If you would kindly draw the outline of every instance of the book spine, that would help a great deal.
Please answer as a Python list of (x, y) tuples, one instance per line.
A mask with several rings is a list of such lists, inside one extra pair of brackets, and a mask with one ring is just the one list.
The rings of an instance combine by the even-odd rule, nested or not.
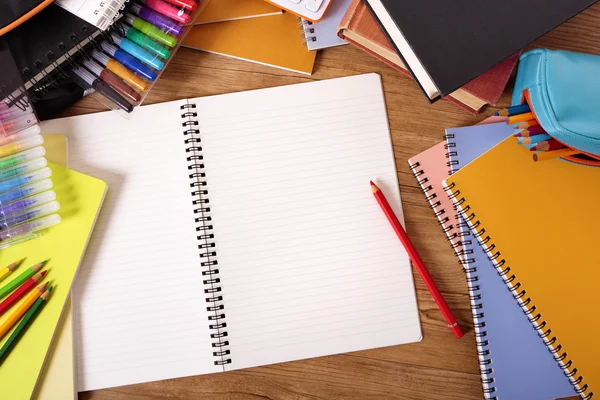
[(563, 346), (553, 332), (550, 326), (543, 318), (542, 314), (528, 295), (526, 289), (521, 283), (511, 269), (507, 262), (480, 220), (477, 219), (477, 215), (464, 196), (454, 182), (449, 182), (444, 188), (456, 207), (459, 214), (483, 248), (487, 256), (492, 263), (514, 297), (518, 302), (526, 316), (548, 348), (550, 352), (576, 391), (583, 399), (588, 400), (594, 398), (594, 393), (590, 391), (589, 385), (585, 383), (584, 378), (568, 355)]
[(362, 0), (353, 0), (341, 21), (338, 27), (338, 35), (341, 39), (345, 40), (345, 36), (344, 31), (348, 29), (360, 4)]
[(199, 251), (199, 265), (202, 271), (203, 281), (202, 281), (206, 304), (206, 309), (208, 313), (208, 325), (211, 332), (210, 336), (215, 365), (223, 366), (231, 363), (231, 351), (228, 337), (226, 317), (217, 256), (216, 243), (210, 205), (207, 178), (203, 162), (204, 158), (196, 104), (190, 103), (180, 106), (181, 113), (184, 141), (186, 145), (186, 157), (188, 173), (190, 184), (194, 219)]

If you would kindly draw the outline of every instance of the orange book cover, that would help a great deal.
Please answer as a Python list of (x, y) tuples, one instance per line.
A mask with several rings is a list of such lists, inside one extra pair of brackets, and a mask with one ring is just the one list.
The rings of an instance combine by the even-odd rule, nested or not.
[(220, 22), (240, 19), (251, 18), (273, 15), (278, 15), (282, 13), (281, 9), (263, 0), (211, 0), (202, 12), (198, 16), (195, 21), (195, 24), (202, 24)]

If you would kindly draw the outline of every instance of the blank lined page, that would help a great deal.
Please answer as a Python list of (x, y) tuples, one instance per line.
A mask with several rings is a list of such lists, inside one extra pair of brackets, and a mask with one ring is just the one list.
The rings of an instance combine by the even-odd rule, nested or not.
[(358, 76), (191, 100), (197, 107), (215, 237), (217, 258), (223, 292), (232, 363), (225, 369), (234, 369), (417, 341), (422, 337), (409, 259), (372, 194), (369, 181), (374, 180), (384, 192), (398, 215), (402, 215), (397, 178), (380, 78), (375, 74)]
[(43, 122), (42, 133), (65, 133), (69, 139), (70, 167), (103, 180), (108, 183), (108, 192), (73, 290), (78, 376), (78, 389), (83, 391), (156, 380), (221, 371), (214, 363), (197, 245), (188, 174), (180, 106), (183, 102), (173, 102), (139, 108), (130, 121), (113, 112), (109, 112)]

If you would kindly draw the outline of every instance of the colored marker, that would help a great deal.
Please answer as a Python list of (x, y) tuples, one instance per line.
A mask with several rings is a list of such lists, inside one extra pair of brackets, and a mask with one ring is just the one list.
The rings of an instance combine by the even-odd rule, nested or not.
[(4, 157), (32, 148), (43, 145), (43, 137), (40, 135), (36, 135), (34, 136), (28, 137), (6, 145), (1, 147), (0, 148), (0, 157)]
[(47, 160), (42, 157), (14, 166), (0, 170), (0, 180), (4, 180), (8, 179), (24, 174), (29, 173), (47, 166)]
[(51, 227), (60, 223), (61, 219), (58, 214), (52, 214), (52, 215), (41, 218), (12, 227), (10, 229), (0, 232), (0, 242), (15, 241), (26, 235)]
[(19, 267), (25, 259), (24, 258), (22, 259), (17, 261), (10, 264), (6, 267), (0, 270), (0, 281), (2, 281)]
[(86, 68), (109, 85), (130, 102), (137, 104), (141, 101), (141, 95), (128, 85), (119, 77), (107, 68), (103, 68), (97, 63), (91, 60), (86, 60), (82, 62)]
[(148, 89), (149, 83), (134, 73), (114, 59), (103, 53), (96, 50), (92, 50), (91, 56), (102, 65), (106, 66), (106, 68), (122, 79), (134, 88), (144, 92)]
[(53, 187), (53, 182), (49, 179), (45, 179), (38, 182), (36, 182), (26, 185), (20, 187), (14, 190), (4, 193), (0, 193), (0, 204), (3, 208), (8, 206), (8, 203), (16, 201), (30, 195), (46, 191)]
[(26, 184), (32, 182), (48, 178), (52, 175), (52, 171), (47, 167), (28, 174), (10, 179), (0, 182), (0, 192), (7, 191)]
[(48, 283), (46, 282), (31, 292), (19, 306), (15, 310), (9, 317), (0, 324), (0, 339), (2, 339), (11, 329), (26, 313), (33, 305), (37, 300), (46, 290)]
[(148, 22), (145, 21), (128, 13), (125, 17), (125, 21), (136, 29), (142, 33), (155, 40), (170, 47), (174, 47), (177, 43), (177, 39), (164, 31)]
[(530, 108), (528, 104), (524, 104), (520, 105), (517, 105), (509, 107), (506, 109), (501, 110), (495, 113), (494, 116), (510, 116), (527, 113), (530, 112)]
[(0, 159), (0, 169), (3, 169), (11, 167), (27, 161), (42, 157), (44, 157), (46, 153), (45, 148), (41, 146), (10, 156), (5, 157)]
[(3, 146), (9, 143), (32, 136), (37, 135), (42, 131), (38, 125), (34, 125), (16, 132), (9, 133), (5, 135), (0, 136), (0, 146)]
[(135, 73), (151, 81), (155, 80), (157, 76), (156, 73), (129, 54), (122, 49), (118, 49), (110, 43), (106, 42), (102, 42), (100, 45), (105, 52), (109, 55), (113, 57), (118, 61)]
[(45, 260), (27, 269), (0, 289), (0, 299), (5, 297), (24, 283), (36, 274), (47, 264), (49, 260)]
[(122, 38), (117, 35), (113, 33), (111, 36), (116, 45), (118, 45), (122, 49), (144, 63), (155, 69), (160, 70), (164, 69), (164, 64), (157, 56), (152, 54), (145, 50), (141, 47), (127, 38)]
[(179, 9), (167, 3), (160, 0), (141, 0), (147, 7), (161, 14), (184, 24), (188, 24), (190, 21), (190, 15), (185, 13), (183, 9), (179, 8)]
[(30, 127), (33, 125), (37, 124), (38, 121), (34, 113), (29, 113), (16, 118), (0, 122), (0, 126), (3, 130), (5, 135), (11, 135), (19, 131)]
[(12, 350), (43, 308), (47, 302), (53, 287), (49, 287), (34, 303), (4, 344), (0, 349), (0, 365), (8, 356)]
[(39, 206), (24, 210), (14, 213), (3, 219), (0, 218), (0, 230), (9, 229), (14, 226), (31, 220), (40, 217), (52, 214), (56, 212), (60, 209), (60, 204), (55, 201), (49, 203), (43, 204)]
[(11, 308), (22, 298), (36, 286), (43, 278), (47, 271), (43, 271), (38, 273), (28, 280), (4, 300), (0, 304), (0, 316), (7, 312)]
[(191, 11), (195, 10), (197, 6), (197, 3), (193, 0), (166, 0), (170, 3), (181, 8)]
[(52, 202), (56, 200), (56, 195), (54, 191), (46, 191), (24, 199), (18, 200), (14, 202), (0, 206), (0, 219), (4, 219), (8, 218), (11, 214), (19, 212), (33, 206), (38, 206), (45, 203)]
[[(150, 27), (158, 28), (161, 33), (165, 32), (179, 36), (183, 33), (184, 27), (178, 24), (172, 20), (146, 7), (133, 3), (129, 10), (136, 14), (143, 20), (147, 21)], [(137, 29), (151, 37), (154, 37), (138, 27), (133, 23), (129, 21), (129, 15), (126, 15), (126, 20)], [(135, 17), (131, 19), (135, 21)], [(155, 38), (155, 39), (159, 40), (161, 39)]]
[(95, 90), (103, 95), (126, 112), (131, 113), (135, 107), (125, 100), (118, 92), (105, 82), (94, 76), (83, 68), (79, 67), (71, 70), (84, 82)]
[(138, 30), (134, 28), (127, 25), (121, 24), (121, 25), (126, 33), (126, 37), (143, 48), (155, 54), (164, 59), (168, 59), (170, 56), (170, 51), (144, 34)]

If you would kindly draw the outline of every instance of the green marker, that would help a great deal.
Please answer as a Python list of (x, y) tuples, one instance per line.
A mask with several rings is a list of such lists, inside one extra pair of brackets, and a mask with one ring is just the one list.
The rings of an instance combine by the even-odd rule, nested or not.
[(153, 39), (170, 47), (174, 47), (177, 43), (177, 41), (175, 37), (169, 35), (160, 29), (156, 27), (150, 23), (145, 21), (140, 18), (130, 15), (126, 15), (125, 20), (127, 23), (132, 25), (137, 30)]
[(42, 269), (49, 260), (46, 260), (42, 262), (31, 267), (26, 270), (21, 274), (0, 289), (0, 299), (5, 297), (24, 283)]
[(170, 56), (170, 51), (136, 29), (132, 28), (127, 29), (126, 37), (143, 48), (155, 54), (164, 59), (168, 59)]
[(22, 152), (18, 154), (6, 157), (0, 159), (0, 169), (9, 168), (21, 163), (38, 158), (45, 156), (45, 149), (40, 146), (29, 150)]

